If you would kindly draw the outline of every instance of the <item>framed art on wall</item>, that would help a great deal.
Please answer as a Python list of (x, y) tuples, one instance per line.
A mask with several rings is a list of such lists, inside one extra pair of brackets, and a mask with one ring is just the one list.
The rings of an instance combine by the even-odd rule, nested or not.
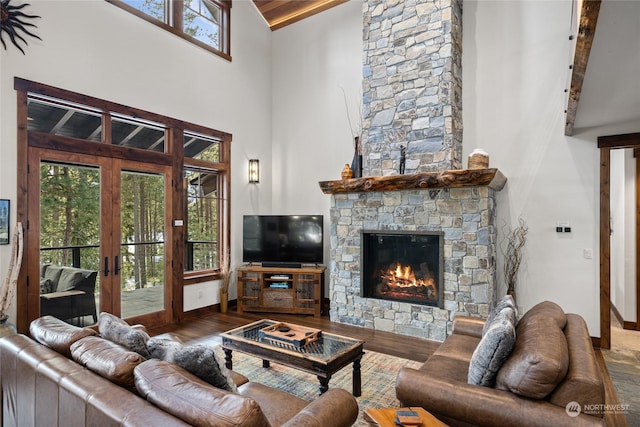
[(9, 235), (10, 213), (10, 201), (7, 199), (0, 199), (0, 245), (4, 245), (9, 244)]

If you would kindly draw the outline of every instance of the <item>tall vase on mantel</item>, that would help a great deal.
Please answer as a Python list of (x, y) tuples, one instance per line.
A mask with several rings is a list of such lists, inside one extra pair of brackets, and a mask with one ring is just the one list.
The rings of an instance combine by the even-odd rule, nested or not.
[(352, 160), (351, 167), (353, 174), (353, 178), (358, 178), (362, 177), (362, 171), (363, 167), (362, 163), (363, 159), (362, 153), (360, 145), (359, 137), (356, 136), (354, 139), (354, 155)]

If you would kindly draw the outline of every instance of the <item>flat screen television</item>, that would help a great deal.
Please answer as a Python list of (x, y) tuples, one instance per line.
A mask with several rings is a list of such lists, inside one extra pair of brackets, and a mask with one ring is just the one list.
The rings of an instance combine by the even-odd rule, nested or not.
[(298, 267), (304, 264), (323, 264), (323, 215), (244, 215), (243, 220), (243, 262), (252, 263), (260, 263), (264, 266), (287, 266)]

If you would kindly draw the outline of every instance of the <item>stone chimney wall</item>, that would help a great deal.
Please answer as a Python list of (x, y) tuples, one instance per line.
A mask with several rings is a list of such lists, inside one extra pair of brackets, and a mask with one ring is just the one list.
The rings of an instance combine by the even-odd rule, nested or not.
[(405, 151), (405, 174), (462, 168), (462, 78), (461, 71), (462, 45), (462, 0), (364, 0), (363, 133), (363, 176), (377, 176), (398, 174), (403, 147)]

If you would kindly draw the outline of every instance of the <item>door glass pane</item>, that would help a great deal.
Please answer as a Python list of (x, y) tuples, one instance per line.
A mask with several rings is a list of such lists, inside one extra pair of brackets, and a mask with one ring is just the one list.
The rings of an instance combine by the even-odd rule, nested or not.
[(118, 273), (121, 277), (121, 315), (125, 318), (164, 310), (165, 268), (165, 184), (164, 175), (124, 171), (121, 174), (121, 249)]
[(40, 293), (41, 315), (52, 315), (73, 324), (81, 325), (96, 323), (97, 309), (99, 305), (99, 276), (98, 272), (100, 255), (100, 169), (96, 167), (44, 162), (40, 163)]

